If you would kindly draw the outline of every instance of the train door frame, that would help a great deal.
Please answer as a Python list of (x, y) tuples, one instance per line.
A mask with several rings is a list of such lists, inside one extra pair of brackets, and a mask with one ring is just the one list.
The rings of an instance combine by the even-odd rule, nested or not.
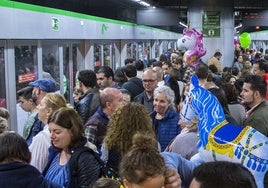
[(8, 108), (7, 107), (7, 92), (6, 87), (8, 79), (7, 76), (7, 67), (6, 69), (7, 63), (7, 55), (6, 41), (4, 40), (0, 40), (0, 65), (1, 63), (0, 68), (1, 66), (0, 73), (2, 74), (0, 80), (1, 78), (0, 87), (1, 92), (0, 99), (0, 107)]
[[(22, 116), (18, 116), (19, 112), (24, 112), (24, 116), (27, 117), (27, 112), (25, 112), (21, 109), (17, 103), (16, 97), (17, 87), (16, 89), (17, 83), (16, 66), (15, 51), (15, 47), (20, 46), (36, 46), (36, 53), (38, 53), (38, 45), (37, 40), (7, 40), (6, 44), (7, 44), (5, 61), (6, 65), (6, 85), (7, 103), (7, 107), (11, 115), (10, 119), (9, 120), (9, 125), (10, 125), (9, 129), (16, 132), (22, 133), (22, 129), (19, 129), (18, 122), (23, 122), (23, 114)], [(17, 119), (20, 118), (22, 119)]]
[[(0, 71), (1, 75), (0, 89), (1, 91), (1, 102), (0, 108), (1, 107), (8, 109), (9, 113), (12, 114), (14, 110), (11, 110), (11, 105), (9, 101), (10, 97), (10, 92), (7, 87), (9, 82), (9, 77), (8, 73), (10, 68), (9, 67), (7, 53), (8, 55), (7, 41), (5, 40), (0, 40), (1, 56), (0, 55), (1, 67)], [(9, 118), (8, 121), (9, 128), (13, 126), (14, 124), (13, 118)]]

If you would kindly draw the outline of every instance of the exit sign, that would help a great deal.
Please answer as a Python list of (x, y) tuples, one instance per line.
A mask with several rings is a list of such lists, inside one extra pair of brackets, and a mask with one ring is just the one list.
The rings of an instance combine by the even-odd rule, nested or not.
[(202, 24), (203, 28), (202, 29), (204, 37), (220, 37), (220, 12), (218, 11), (205, 11), (202, 17)]

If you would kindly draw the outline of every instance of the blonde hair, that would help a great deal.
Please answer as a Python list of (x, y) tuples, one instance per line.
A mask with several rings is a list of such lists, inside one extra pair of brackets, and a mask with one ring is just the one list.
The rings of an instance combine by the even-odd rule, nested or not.
[(9, 112), (6, 108), (0, 107), (0, 117), (2, 117), (6, 119), (7, 121), (9, 118)]
[(8, 130), (8, 123), (6, 118), (0, 117), (0, 134)]
[(62, 107), (67, 107), (67, 104), (65, 99), (61, 94), (55, 93), (47, 93), (43, 99), (42, 99), (45, 103), (47, 107), (52, 109), (53, 112), (57, 110)]
[(197, 130), (198, 121), (198, 117), (196, 115), (187, 125), (186, 123), (186, 127), (189, 131), (190, 132), (196, 132)]

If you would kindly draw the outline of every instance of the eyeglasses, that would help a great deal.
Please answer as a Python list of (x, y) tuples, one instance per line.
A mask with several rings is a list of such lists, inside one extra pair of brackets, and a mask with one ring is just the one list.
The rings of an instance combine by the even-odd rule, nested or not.
[(157, 81), (155, 80), (142, 80), (143, 83), (151, 83)]

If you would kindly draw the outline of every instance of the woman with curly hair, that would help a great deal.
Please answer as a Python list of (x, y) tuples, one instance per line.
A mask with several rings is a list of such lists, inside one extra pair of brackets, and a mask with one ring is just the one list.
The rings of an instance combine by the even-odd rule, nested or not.
[(117, 109), (113, 114), (109, 122), (108, 129), (106, 135), (104, 139), (104, 143), (102, 149), (102, 154), (101, 158), (107, 163), (107, 165), (118, 171), (118, 167), (121, 160), (121, 156), (123, 156), (129, 150), (132, 145), (132, 136), (138, 132), (148, 132), (154, 134), (149, 114), (147, 110), (143, 105), (136, 103), (129, 103), (122, 106)]
[[(107, 132), (103, 142), (101, 158), (106, 162), (107, 166), (113, 169), (118, 172), (121, 159), (125, 156), (132, 146), (132, 139), (135, 134), (139, 133), (151, 135), (155, 139), (157, 139), (154, 132), (149, 114), (147, 110), (142, 104), (136, 103), (131, 102), (117, 108), (111, 117), (109, 123)], [(172, 188), (179, 187), (181, 183), (181, 180), (178, 174), (175, 170), (168, 168), (165, 178), (165, 187)]]

